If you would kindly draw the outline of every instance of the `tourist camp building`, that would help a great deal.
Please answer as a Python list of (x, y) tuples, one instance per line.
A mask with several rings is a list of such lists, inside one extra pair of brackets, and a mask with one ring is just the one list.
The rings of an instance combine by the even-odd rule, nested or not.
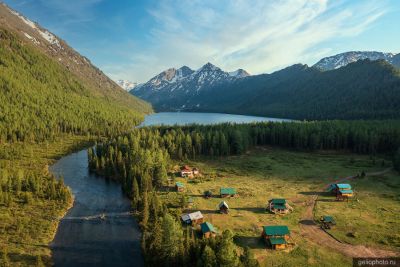
[(203, 236), (203, 238), (215, 237), (217, 233), (216, 229), (214, 227), (211, 223), (207, 222), (205, 222), (200, 225)]
[(228, 202), (222, 201), (218, 206), (220, 213), (227, 214), (228, 214), (229, 210), (229, 207), (227, 203)]
[(348, 198), (353, 197), (354, 194), (352, 188), (350, 184), (331, 184), (328, 189), (328, 191), (333, 193), (336, 197), (337, 200), (348, 200)]
[(180, 172), (180, 176), (183, 177), (191, 177), (196, 176), (200, 174), (200, 172), (198, 168), (191, 168), (187, 165), (183, 166), (182, 165)]
[(185, 187), (184, 188), (184, 184), (181, 182), (176, 182), (175, 187), (177, 192), (183, 192)]
[(321, 227), (325, 229), (332, 229), (330, 228), (334, 225), (336, 225), (336, 223), (332, 216), (325, 215), (327, 216), (322, 216), (320, 220), (321, 224)]
[(196, 211), (196, 212), (185, 214), (182, 215), (181, 218), (182, 221), (187, 224), (196, 225), (203, 223), (204, 218), (201, 212), (200, 211)]
[(192, 169), (188, 166), (186, 165), (182, 167), (181, 168), (181, 172), (180, 170), (181, 177), (188, 177), (192, 175), (193, 175)]
[(262, 237), (268, 245), (270, 245), (272, 249), (283, 249), (287, 248), (288, 241), (290, 237), (290, 232), (287, 226), (279, 226), (273, 225), (275, 226), (263, 226)]
[(228, 197), (232, 197), (236, 196), (236, 189), (232, 188), (221, 188), (220, 191), (220, 196), (223, 198)]
[(279, 198), (274, 198), (270, 200), (269, 199), (267, 206), (267, 210), (273, 213), (278, 214), (285, 214), (294, 209), (289, 205), (285, 199)]

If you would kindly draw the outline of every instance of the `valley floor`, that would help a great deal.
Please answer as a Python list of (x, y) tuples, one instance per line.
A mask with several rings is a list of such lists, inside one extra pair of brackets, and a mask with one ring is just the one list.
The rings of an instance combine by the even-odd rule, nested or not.
[[(244, 155), (221, 158), (203, 158), (185, 163), (198, 168), (202, 171), (204, 177), (191, 180), (186, 178), (176, 178), (176, 181), (183, 181), (186, 187), (186, 194), (194, 199), (193, 211), (200, 210), (204, 215), (206, 221), (210, 222), (220, 230), (230, 229), (236, 234), (235, 241), (239, 247), (249, 246), (262, 265), (275, 266), (352, 266), (351, 256), (387, 256), (400, 255), (400, 208), (398, 204), (400, 193), (400, 175), (391, 170), (391, 162), (382, 158), (372, 158), (368, 156), (333, 152), (307, 153), (267, 148), (258, 148)], [(263, 225), (285, 225), (289, 226), (294, 247), (286, 251), (274, 251), (266, 248), (260, 237)], [(335, 202), (335, 197), (325, 193), (326, 185), (342, 178), (356, 175), (364, 171), (368, 174), (382, 171), (386, 172), (361, 178), (356, 178), (345, 181), (352, 185), (355, 191), (355, 197), (347, 202)], [(292, 213), (285, 215), (274, 215), (265, 211), (267, 201), (272, 198), (286, 198), (294, 209)], [(316, 221), (323, 215), (332, 215), (338, 223), (326, 235), (312, 220)], [(235, 187), (239, 196), (229, 199), (222, 199), (218, 196), (220, 187)], [(176, 192), (162, 193), (163, 199), (172, 205), (178, 205), (180, 197)], [(230, 212), (227, 216), (217, 212), (217, 206), (223, 200), (227, 201), (230, 207)], [(211, 199), (202, 198), (203, 192), (211, 189), (214, 195)], [(356, 250), (353, 254), (346, 253), (347, 250)], [(321, 239), (317, 235), (323, 235), (325, 239)]]
[[(48, 266), (51, 262), (51, 252), (48, 246), (53, 239), (59, 220), (65, 213), (72, 204), (72, 199), (66, 203), (58, 200), (51, 200), (36, 196), (30, 193), (31, 197), (28, 203), (24, 199), (26, 195), (23, 191), (19, 193), (13, 192), (9, 194), (11, 199), (7, 206), (5, 203), (0, 203), (0, 264), (4, 261), (4, 254), (7, 253), (7, 260), (11, 266), (33, 266), (37, 264), (38, 256), (40, 256), (40, 260)], [(5, 177), (5, 174), (10, 174), (18, 170), (23, 174), (22, 183), (25, 184), (25, 177), (34, 172), (41, 179), (51, 179), (48, 170), (48, 166), (63, 156), (88, 146), (91, 142), (88, 137), (66, 135), (56, 141), (30, 145), (25, 143), (24, 144), (0, 145), (0, 178)]]

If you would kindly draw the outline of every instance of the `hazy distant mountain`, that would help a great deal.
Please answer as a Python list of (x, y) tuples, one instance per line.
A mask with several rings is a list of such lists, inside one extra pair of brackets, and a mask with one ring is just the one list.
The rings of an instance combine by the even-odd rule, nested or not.
[(198, 70), (193, 70), (186, 66), (184, 66), (178, 69), (172, 68), (162, 72), (145, 83), (138, 86), (131, 91), (131, 93), (145, 100), (149, 101), (155, 106), (168, 108), (174, 106), (175, 109), (184, 108), (189, 99), (195, 98), (201, 92), (219, 84), (232, 82), (250, 76), (249, 73), (242, 69), (232, 72), (225, 72), (211, 63), (207, 63)]
[(372, 51), (351, 51), (324, 58), (317, 62), (314, 66), (315, 67), (324, 71), (329, 70), (337, 69), (359, 60), (369, 59), (370, 60), (384, 60), (396, 66), (396, 67), (400, 67), (400, 54), (387, 53)]
[(128, 92), (133, 89), (138, 85), (138, 83), (129, 81), (127, 80), (117, 80), (116, 83), (122, 88), (126, 91)]

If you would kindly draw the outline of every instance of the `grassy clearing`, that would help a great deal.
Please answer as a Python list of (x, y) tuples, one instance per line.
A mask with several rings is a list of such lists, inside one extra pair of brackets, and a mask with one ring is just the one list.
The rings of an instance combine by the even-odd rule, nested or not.
[[(205, 157), (186, 164), (200, 168), (205, 176), (200, 183), (194, 183), (179, 177), (175, 181), (183, 181), (186, 185), (186, 194), (195, 200), (192, 210), (200, 210), (208, 221), (221, 230), (229, 228), (236, 234), (236, 242), (240, 247), (247, 246), (251, 247), (259, 261), (270, 266), (340, 266), (351, 265), (351, 260), (339, 254), (314, 245), (300, 236), (298, 223), (305, 209), (305, 204), (314, 192), (320, 192), (324, 185), (339, 178), (359, 173), (363, 170), (367, 172), (382, 170), (382, 159), (374, 160), (367, 156), (341, 153), (306, 153), (264, 148), (259, 148), (245, 155), (211, 159)], [(331, 232), (343, 241), (371, 245), (400, 250), (397, 234), (400, 220), (398, 203), (399, 197), (399, 175), (392, 174), (379, 177), (370, 177), (350, 182), (357, 192), (357, 200), (346, 202), (331, 202), (332, 196), (321, 197), (317, 205), (316, 215), (329, 214), (335, 216), (338, 226)], [(277, 252), (265, 249), (265, 245), (260, 241), (261, 225), (287, 224), (292, 232), (292, 237), (297, 246), (293, 250)], [(202, 197), (203, 191), (210, 190), (217, 195), (221, 187), (235, 187), (238, 191), (239, 197), (226, 200), (232, 209), (228, 215), (223, 215), (216, 212), (218, 203), (223, 200), (216, 196), (207, 200)], [(293, 213), (284, 216), (270, 214), (265, 211), (267, 200), (276, 197), (286, 198), (294, 209)], [(162, 196), (174, 206), (179, 202), (178, 193), (166, 193)], [(355, 237), (345, 236), (350, 231), (356, 232)], [(385, 168), (389, 167), (390, 163), (386, 161)]]
[[(41, 198), (33, 197), (31, 202), (27, 203), (22, 202), (23, 194), (11, 194), (11, 203), (9, 207), (0, 204), (0, 254), (6, 250), (12, 266), (27, 266), (36, 264), (36, 258), (38, 254), (46, 264), (50, 264), (50, 250), (47, 245), (52, 241), (58, 224), (58, 220), (66, 211), (71, 203), (65, 203)], [(55, 141), (47, 143), (30, 145), (26, 144), (0, 145), (0, 151), (1, 155), (0, 160), (0, 169), (8, 169), (6, 170), (18, 169), (39, 173), (43, 179), (47, 179), (48, 173), (47, 167), (62, 156), (87, 146), (91, 143), (88, 137), (83, 137), (67, 135)]]

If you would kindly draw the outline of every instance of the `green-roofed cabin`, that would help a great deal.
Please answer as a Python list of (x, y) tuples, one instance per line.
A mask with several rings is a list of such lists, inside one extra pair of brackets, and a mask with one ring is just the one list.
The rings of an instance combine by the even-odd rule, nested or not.
[(330, 227), (337, 224), (336, 223), (332, 216), (324, 215), (326, 216), (322, 216), (320, 220), (321, 221), (321, 225), (324, 229), (328, 229), (332, 228)]
[(285, 249), (287, 246), (287, 241), (289, 240), (290, 236), (290, 232), (287, 226), (281, 226), (275, 225), (273, 226), (263, 226), (262, 237), (265, 241), (266, 243), (270, 245), (272, 249)]
[(203, 238), (207, 238), (214, 237), (216, 236), (217, 232), (213, 225), (212, 224), (208, 222), (205, 222), (200, 225), (200, 226), (203, 236)]
[(180, 182), (176, 182), (175, 187), (177, 192), (183, 192), (185, 187), (184, 188), (184, 184)]
[(236, 196), (236, 189), (232, 188), (221, 188), (220, 191), (220, 196), (223, 198), (228, 197), (232, 197)]
[(276, 198), (269, 200), (267, 208), (267, 210), (273, 213), (278, 214), (284, 214), (288, 213), (292, 209), (286, 201), (285, 199), (279, 198)]
[(336, 195), (336, 199), (340, 201), (347, 200), (347, 202), (349, 198), (353, 197), (354, 193), (353, 194), (353, 190), (349, 189), (351, 190), (339, 190)]

